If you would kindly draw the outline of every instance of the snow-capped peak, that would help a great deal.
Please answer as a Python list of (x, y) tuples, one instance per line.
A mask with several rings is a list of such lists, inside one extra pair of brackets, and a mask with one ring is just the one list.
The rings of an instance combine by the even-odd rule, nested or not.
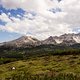
[(44, 40), (40, 41), (37, 39), (30, 36), (23, 36), (15, 40), (3, 43), (0, 44), (0, 47), (2, 45), (15, 46), (19, 47), (30, 46), (30, 45), (33, 46), (37, 46), (45, 44), (45, 45), (48, 44), (55, 44), (53, 45), (61, 44), (72, 45), (78, 43), (80, 43), (80, 33), (78, 34), (66, 34), (59, 36), (51, 36), (48, 38)]

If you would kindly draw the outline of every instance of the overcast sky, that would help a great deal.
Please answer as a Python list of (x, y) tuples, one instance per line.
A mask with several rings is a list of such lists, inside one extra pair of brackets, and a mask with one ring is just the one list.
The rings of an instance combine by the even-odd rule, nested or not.
[(66, 33), (79, 33), (80, 31), (80, 0), (0, 0), (0, 42), (14, 39), (23, 35), (31, 36), (35, 37), (39, 39), (44, 39), (50, 36), (59, 35)]

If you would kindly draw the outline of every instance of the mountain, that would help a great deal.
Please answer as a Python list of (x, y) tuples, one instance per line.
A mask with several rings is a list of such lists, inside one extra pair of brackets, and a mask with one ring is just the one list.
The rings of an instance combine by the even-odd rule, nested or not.
[(61, 44), (72, 45), (78, 43), (80, 43), (80, 34), (76, 34), (72, 33), (74, 34), (65, 34), (60, 36), (59, 39), (63, 41), (62, 42)]
[(7, 42), (4, 42), (3, 45), (7, 46), (20, 47), (29, 47), (34, 45), (35, 47), (35, 43), (39, 41), (39, 40), (30, 36), (23, 36), (15, 40)]
[(58, 37), (59, 36), (52, 36), (42, 42), (45, 44), (53, 44), (57, 45), (58, 44), (71, 45), (78, 43), (80, 43), (80, 33), (78, 34), (73, 34), (75, 33), (71, 34), (65, 34)]
[(23, 36), (15, 40), (7, 42), (1, 43), (0, 42), (0, 46), (5, 45), (3, 46), (7, 46), (20, 47), (30, 47), (34, 46), (32, 47), (36, 46), (45, 45), (51, 44), (56, 45), (71, 45), (75, 44), (80, 43), (80, 33), (76, 34), (72, 33), (74, 34), (64, 34), (60, 36), (50, 36), (50, 37), (46, 39), (41, 41), (37, 39), (30, 36)]
[(42, 44), (56, 44), (56, 42), (54, 38), (55, 37), (50, 36), (50, 37), (42, 41)]

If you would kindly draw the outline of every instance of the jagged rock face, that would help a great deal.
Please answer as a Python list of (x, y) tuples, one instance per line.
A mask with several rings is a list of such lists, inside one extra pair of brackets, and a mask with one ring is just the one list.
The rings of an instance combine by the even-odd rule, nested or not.
[(61, 35), (60, 38), (61, 38), (63, 42), (61, 43), (66, 44), (67, 44), (71, 45), (76, 43), (80, 43), (80, 34), (63, 34), (65, 35)]
[(0, 46), (4, 45), (2, 44), (4, 43), (0, 43)]
[(50, 36), (50, 37), (43, 41), (42, 40), (42, 44), (56, 44), (56, 42), (52, 36)]
[(80, 43), (80, 33), (78, 35), (77, 33), (74, 37), (73, 35), (73, 38), (77, 43)]
[(36, 38), (32, 38), (31, 36), (23, 36), (15, 40), (14, 41), (14, 42), (27, 43), (34, 43), (38, 41)]
[(62, 40), (64, 41), (60, 44), (67, 45), (67, 46), (70, 45), (76, 44), (76, 41), (74, 40)]
[(53, 39), (55, 40), (56, 44), (59, 44), (63, 42), (63, 39), (60, 37), (54, 36)]
[(21, 47), (25, 47), (36, 46), (50, 44), (54, 44), (55, 45), (59, 44), (62, 45), (60, 44), (65, 45), (72, 45), (78, 43), (80, 43), (80, 33), (78, 34), (65, 34), (58, 37), (59, 36), (51, 36), (48, 38), (42, 41), (40, 41), (37, 39), (30, 36), (23, 36), (15, 40), (9, 42), (1, 43), (0, 42), (0, 46), (4, 45), (9, 46)]
[(15, 40), (9, 42), (3, 43), (6, 44), (8, 47), (8, 45), (18, 47), (23, 47), (21, 46), (25, 47), (26, 46), (27, 47), (31, 45), (36, 45), (34, 44), (40, 40), (35, 39), (37, 38), (33, 38), (30, 36), (23, 36)]
[(59, 36), (53, 36), (52, 38), (52, 36), (42, 42), (45, 44), (59, 44), (72, 45), (78, 43), (80, 43), (80, 33), (78, 34), (65, 34), (58, 37)]

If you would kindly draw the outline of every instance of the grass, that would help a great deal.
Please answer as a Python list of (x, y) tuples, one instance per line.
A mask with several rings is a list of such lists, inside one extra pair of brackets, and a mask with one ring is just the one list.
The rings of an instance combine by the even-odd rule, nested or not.
[[(80, 55), (60, 55), (62, 56), (58, 55), (54, 55), (56, 56), (50, 56), (38, 57), (34, 57), (29, 59), (16, 61), (14, 62), (12, 62), (5, 64), (0, 65), (0, 80), (4, 80), (6, 79), (10, 80), (7, 78), (12, 77), (10, 76), (17, 74), (15, 75), (19, 74), (23, 74), (24, 72), (29, 75), (46, 75), (46, 74), (48, 75), (53, 74), (57, 75), (61, 73), (66, 74), (71, 74), (80, 75)], [(15, 67), (15, 70), (11, 69), (14, 67)]]

